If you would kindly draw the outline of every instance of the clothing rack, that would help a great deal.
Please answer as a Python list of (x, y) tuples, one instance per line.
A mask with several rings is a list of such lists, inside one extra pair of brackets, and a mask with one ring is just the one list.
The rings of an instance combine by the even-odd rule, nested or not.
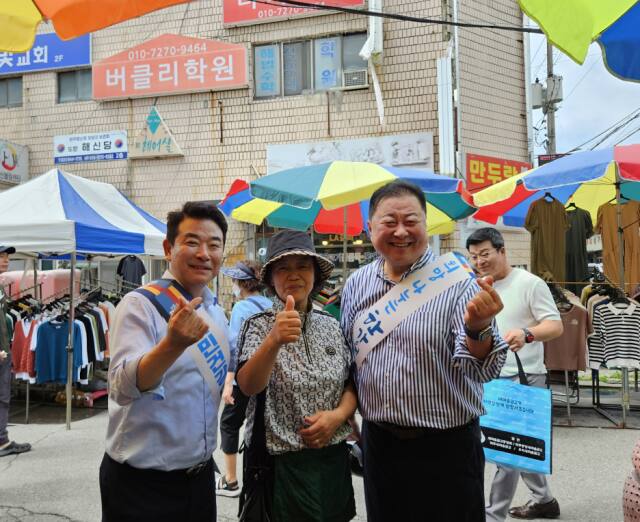
[[(549, 288), (553, 297), (557, 307), (560, 309), (560, 304), (567, 304), (573, 306), (573, 305), (566, 296), (557, 282), (553, 281), (546, 281), (547, 285)], [(563, 370), (564, 376), (564, 388), (565, 386), (564, 400), (566, 407), (568, 420), (568, 424), (571, 426), (572, 422), (571, 411), (571, 396), (569, 382), (569, 370)], [(554, 393), (551, 389), (552, 396), (561, 396), (561, 394)], [(547, 377), (547, 385), (549, 389), (552, 387)], [(577, 385), (578, 393), (579, 398), (579, 384)]]
[[(627, 424), (627, 416), (630, 411), (640, 411), (640, 406), (632, 406), (630, 400), (630, 389), (629, 368), (619, 368), (622, 374), (621, 393), (621, 401), (620, 405), (608, 404), (601, 404), (599, 370), (592, 369), (592, 408), (598, 413), (616, 425), (621, 428), (625, 428)], [(611, 299), (622, 298), (629, 298), (624, 290), (607, 278), (602, 272), (592, 269), (590, 276), (592, 286), (600, 287), (605, 290), (612, 292)], [(620, 407), (622, 414), (622, 421), (618, 422), (607, 410), (618, 410)], [(635, 389), (638, 390), (638, 370), (635, 368)]]
[[(76, 308), (103, 290), (101, 285), (81, 293), (74, 302), (74, 308)], [(50, 304), (66, 295), (70, 298), (69, 306), (71, 303), (71, 297), (70, 292), (72, 287), (67, 287), (49, 296), (48, 296), (46, 304), (40, 300), (41, 305)], [(30, 411), (31, 407), (30, 400), (31, 388), (31, 384), (27, 379), (26, 383), (25, 396), (25, 424), (29, 424)], [(67, 352), (73, 351), (73, 347), (67, 346)], [(69, 308), (68, 313), (72, 316), (73, 311)], [(72, 324), (73, 319), (69, 318), (70, 324)], [(33, 287), (24, 290), (33, 289)]]
[[(579, 390), (580, 386), (577, 377), (577, 371), (575, 382), (576, 400), (572, 407), (579, 409), (592, 409), (617, 426), (622, 428), (626, 427), (628, 411), (640, 411), (640, 406), (634, 406), (630, 405), (629, 376), (629, 368), (621, 368), (622, 376), (621, 404), (602, 404), (600, 392), (599, 370), (591, 370), (591, 376), (592, 406), (579, 406)], [(611, 299), (622, 298), (628, 298), (624, 291), (609, 279), (598, 269), (590, 267), (588, 279), (578, 282), (568, 282), (546, 281), (557, 305), (561, 302), (570, 302), (559, 285), (564, 284), (574, 284), (589, 285), (603, 289), (611, 293)], [(574, 395), (570, 391), (569, 371), (564, 369), (564, 382), (565, 392), (562, 400), (566, 405), (568, 420), (568, 424), (572, 425), (571, 410), (571, 399)], [(620, 422), (608, 412), (614, 409), (622, 412), (622, 422)], [(633, 371), (635, 376), (635, 390), (638, 391), (638, 369)]]

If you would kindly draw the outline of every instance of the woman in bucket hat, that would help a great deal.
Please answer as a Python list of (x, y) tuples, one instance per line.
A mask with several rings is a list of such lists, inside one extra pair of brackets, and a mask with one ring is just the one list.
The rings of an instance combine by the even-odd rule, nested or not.
[[(237, 497), (240, 493), (237, 478), (237, 455), (239, 447), (239, 431), (245, 419), (247, 405), (249, 398), (241, 392), (235, 380), (237, 361), (234, 357), (230, 364), (222, 396), (225, 405), (220, 420), (221, 449), (224, 455), (225, 467), (225, 473), (220, 475), (216, 480), (215, 489), (217, 495), (229, 497)], [(229, 332), (229, 340), (232, 353), (237, 354), (237, 339), (240, 330), (246, 318), (272, 307), (272, 301), (262, 295), (264, 286), (260, 280), (261, 266), (259, 262), (247, 259), (236, 263), (233, 267), (221, 267), (221, 273), (230, 278), (233, 282), (232, 291), (236, 300), (231, 313)]]
[[(337, 321), (329, 314), (313, 309), (310, 296), (320, 289), (333, 270), (333, 263), (315, 252), (310, 238), (306, 233), (286, 230), (278, 233), (269, 240), (266, 262), (261, 273), (261, 280), (274, 293), (272, 309), (255, 315), (245, 321), (238, 340), (239, 358), (237, 380), (243, 392), (251, 397), (247, 411), (247, 427), (244, 438), (250, 456), (259, 444), (265, 446), (270, 462), (265, 503), (272, 510), (272, 519), (279, 522), (298, 521), (341, 522), (351, 520), (355, 515), (355, 506), (346, 439), (351, 430), (347, 422), (356, 409), (356, 396), (350, 377), (351, 356)], [(251, 502), (251, 485), (245, 480), (241, 503)]]

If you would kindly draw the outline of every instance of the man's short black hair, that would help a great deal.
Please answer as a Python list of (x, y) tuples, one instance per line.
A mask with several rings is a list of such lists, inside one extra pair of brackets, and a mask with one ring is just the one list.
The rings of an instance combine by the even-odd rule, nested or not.
[(167, 230), (166, 237), (170, 244), (173, 245), (177, 236), (180, 223), (186, 218), (199, 219), (207, 219), (211, 220), (219, 226), (223, 234), (223, 245), (226, 241), (228, 226), (226, 219), (224, 215), (215, 204), (209, 202), (197, 201), (185, 202), (181, 210), (170, 211), (167, 216)]
[(466, 240), (466, 248), (469, 250), (470, 245), (475, 245), (486, 241), (490, 241), (493, 247), (498, 250), (505, 246), (504, 240), (502, 234), (496, 229), (492, 227), (484, 227), (473, 232)]
[(391, 182), (377, 189), (371, 196), (369, 204), (369, 212), (368, 216), (370, 220), (381, 201), (388, 198), (395, 197), (399, 197), (407, 195), (413, 196), (417, 199), (426, 215), (426, 198), (421, 188), (414, 184), (404, 180), (399, 179)]

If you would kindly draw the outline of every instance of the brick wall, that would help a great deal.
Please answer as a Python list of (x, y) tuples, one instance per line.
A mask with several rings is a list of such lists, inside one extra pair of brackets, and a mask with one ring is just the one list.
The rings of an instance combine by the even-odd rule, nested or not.
[[(343, 92), (339, 108), (333, 103), (327, 115), (327, 95), (294, 96), (273, 100), (253, 100), (253, 89), (101, 102), (56, 103), (56, 72), (31, 73), (24, 76), (23, 107), (0, 110), (3, 121), (3, 138), (30, 146), (31, 177), (53, 168), (52, 145), (54, 135), (126, 129), (131, 142), (141, 128), (153, 102), (184, 152), (184, 157), (90, 163), (64, 166), (69, 172), (113, 184), (146, 210), (160, 218), (187, 199), (221, 199), (234, 178), (253, 179), (254, 171), (266, 173), (266, 144), (318, 141), (423, 131), (434, 133), (435, 165), (438, 165), (438, 130), (436, 60), (446, 52), (445, 31), (439, 26), (384, 20), (384, 58), (379, 74), (385, 104), (386, 128), (379, 126), (373, 88)], [(521, 35), (462, 29), (460, 42), (462, 135), (465, 150), (523, 159), (526, 153)], [(165, 33), (253, 44), (365, 31), (369, 20), (358, 15), (334, 14), (234, 28), (222, 27), (222, 1), (201, 0), (174, 7), (95, 33), (92, 44), (94, 62)], [(478, 18), (516, 24), (520, 21), (515, 1), (490, 1), (464, 0), (460, 2), (460, 19)], [(434, 18), (445, 16), (442, 0), (385, 0), (385, 11)], [(244, 244), (253, 229), (233, 222), (227, 244), (232, 257), (244, 257)]]
[[(462, 152), (473, 153), (528, 162), (526, 106), (524, 84), (525, 79), (523, 33), (483, 29), (459, 29), (460, 104)], [(459, 0), (459, 20), (467, 22), (488, 22), (508, 26), (521, 26), (522, 14), (516, 2), (509, 0)], [(511, 264), (529, 264), (530, 235), (525, 229), (503, 232)], [(469, 232), (462, 230), (456, 239), (461, 248)]]

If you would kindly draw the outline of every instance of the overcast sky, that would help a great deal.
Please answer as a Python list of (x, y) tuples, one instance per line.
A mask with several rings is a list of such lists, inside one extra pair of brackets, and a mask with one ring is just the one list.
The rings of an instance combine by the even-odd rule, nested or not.
[[(604, 66), (600, 45), (592, 44), (584, 64), (578, 65), (560, 51), (554, 49), (554, 73), (563, 76), (563, 88), (564, 100), (559, 106), (556, 115), (557, 152), (566, 152), (588, 140), (606, 129), (629, 113), (640, 107), (640, 83), (622, 81), (612, 75)], [(543, 83), (546, 76), (546, 41), (542, 35), (532, 35), (531, 42), (532, 82), (537, 76)], [(622, 143), (640, 143), (640, 120), (640, 116), (597, 148), (611, 146), (635, 129), (639, 129), (637, 133), (627, 139)], [(536, 153), (540, 154), (545, 152), (543, 143), (546, 135), (544, 127), (537, 135)], [(543, 116), (542, 110), (533, 110), (533, 122), (536, 127), (541, 127)], [(590, 144), (582, 150), (590, 148)]]

